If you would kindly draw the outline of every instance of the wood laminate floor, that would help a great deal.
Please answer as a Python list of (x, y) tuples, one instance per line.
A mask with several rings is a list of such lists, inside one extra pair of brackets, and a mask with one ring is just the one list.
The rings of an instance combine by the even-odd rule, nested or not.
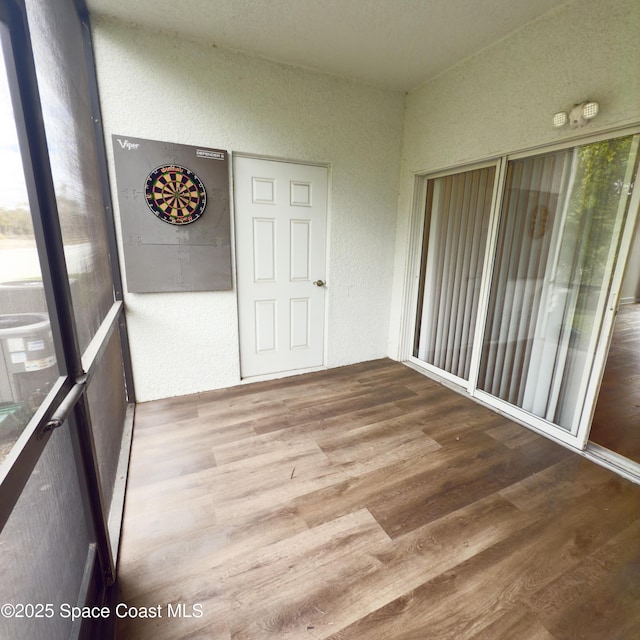
[[(637, 640), (640, 636), (640, 488), (395, 362), (382, 360), (290, 378), (138, 405), (120, 559), (120, 601), (140, 612), (153, 607), (163, 618), (123, 618), (117, 629), (118, 640), (214, 639), (219, 640), (505, 640)], [(176, 610), (193, 615), (169, 617), (169, 603)]]
[(620, 305), (617, 317), (609, 353), (590, 433), (590, 440), (640, 464), (640, 304)]

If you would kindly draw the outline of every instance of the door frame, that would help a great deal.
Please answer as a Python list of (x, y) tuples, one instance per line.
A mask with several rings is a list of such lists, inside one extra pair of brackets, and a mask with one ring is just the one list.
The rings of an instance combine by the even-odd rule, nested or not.
[[(413, 357), (413, 345), (416, 327), (416, 318), (426, 203), (427, 181), (444, 175), (471, 170), (497, 162), (496, 189), (492, 202), (490, 223), (484, 267), (488, 272), (483, 274), (483, 289), (480, 302), (485, 310), (493, 268), (493, 254), (505, 184), (507, 163), (512, 160), (531, 157), (623, 136), (640, 134), (640, 125), (609, 130), (589, 136), (584, 135), (566, 140), (560, 143), (538, 146), (478, 162), (451, 166), (427, 172), (417, 171), (413, 173), (414, 192), (408, 227), (407, 256), (405, 264), (403, 304), (398, 355), (400, 360), (427, 376), (497, 412), (583, 455), (591, 457), (586, 449), (596, 400), (591, 403), (588, 411), (583, 411), (577, 432), (572, 433), (477, 389), (477, 359), (473, 361), (469, 382), (451, 376)], [(617, 299), (627, 260), (620, 260), (619, 256), (627, 256), (640, 215), (640, 188), (636, 187), (632, 193), (611, 283), (611, 292), (605, 313), (587, 390), (587, 397), (597, 398), (608, 353), (615, 315), (612, 311), (617, 308)], [(478, 336), (482, 337), (486, 319), (484, 314), (478, 316), (474, 333), (474, 357), (478, 356)], [(602, 463), (601, 451), (594, 461)], [(619, 472), (619, 465), (613, 469)]]
[(328, 366), (329, 328), (330, 309), (331, 303), (330, 288), (326, 289), (324, 310), (323, 363), (314, 367), (250, 376), (243, 375), (241, 367), (240, 322), (240, 296), (237, 272), (238, 265), (237, 248), (237, 212), (235, 198), (235, 158), (245, 158), (251, 160), (258, 160), (325, 168), (327, 172), (326, 236), (325, 241), (325, 267), (326, 281), (331, 283), (330, 241), (331, 233), (332, 188), (333, 166), (328, 162), (293, 159), (281, 156), (238, 151), (230, 151), (230, 199), (232, 238), (232, 262), (233, 278), (235, 289), (238, 357), (238, 367), (240, 384), (271, 380), (318, 371), (326, 370)]

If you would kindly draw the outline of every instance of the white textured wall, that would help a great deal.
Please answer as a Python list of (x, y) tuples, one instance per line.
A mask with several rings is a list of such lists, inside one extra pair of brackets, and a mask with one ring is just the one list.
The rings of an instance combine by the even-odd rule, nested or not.
[[(390, 332), (390, 355), (398, 355), (404, 280), (415, 172), (429, 172), (629, 124), (640, 124), (640, 2), (636, 0), (578, 0), (551, 12), (512, 35), (448, 71), (410, 94), (407, 100), (398, 224), (396, 261)], [(598, 100), (601, 114), (583, 130), (552, 129), (552, 114), (586, 99)]]
[[(400, 158), (405, 95), (379, 90), (348, 81), (146, 31), (98, 18), (92, 26), (106, 140), (114, 133), (331, 165), (328, 255), (328, 367), (383, 357), (387, 354)], [(226, 292), (125, 295), (136, 389), (139, 401), (234, 385), (240, 381), (236, 290)], [(170, 329), (179, 323), (183, 330), (178, 338)]]

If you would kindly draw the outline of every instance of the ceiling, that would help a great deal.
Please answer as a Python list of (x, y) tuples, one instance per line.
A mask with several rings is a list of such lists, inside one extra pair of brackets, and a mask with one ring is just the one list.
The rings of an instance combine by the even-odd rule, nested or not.
[(407, 92), (556, 7), (567, 0), (86, 0), (90, 12), (142, 27), (249, 53), (271, 60), (317, 70), (389, 89)]

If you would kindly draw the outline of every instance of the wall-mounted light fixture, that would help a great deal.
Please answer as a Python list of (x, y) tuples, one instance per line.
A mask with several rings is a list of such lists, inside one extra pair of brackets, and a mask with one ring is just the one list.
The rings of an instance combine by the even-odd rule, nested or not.
[(568, 113), (564, 112), (559, 112), (554, 114), (552, 123), (555, 128), (560, 128), (564, 126), (568, 123), (571, 128), (579, 128), (584, 126), (599, 113), (599, 103), (591, 101), (587, 101), (574, 105)]
[(563, 127), (568, 121), (568, 114), (565, 112), (559, 112), (553, 115), (553, 127), (558, 128)]

